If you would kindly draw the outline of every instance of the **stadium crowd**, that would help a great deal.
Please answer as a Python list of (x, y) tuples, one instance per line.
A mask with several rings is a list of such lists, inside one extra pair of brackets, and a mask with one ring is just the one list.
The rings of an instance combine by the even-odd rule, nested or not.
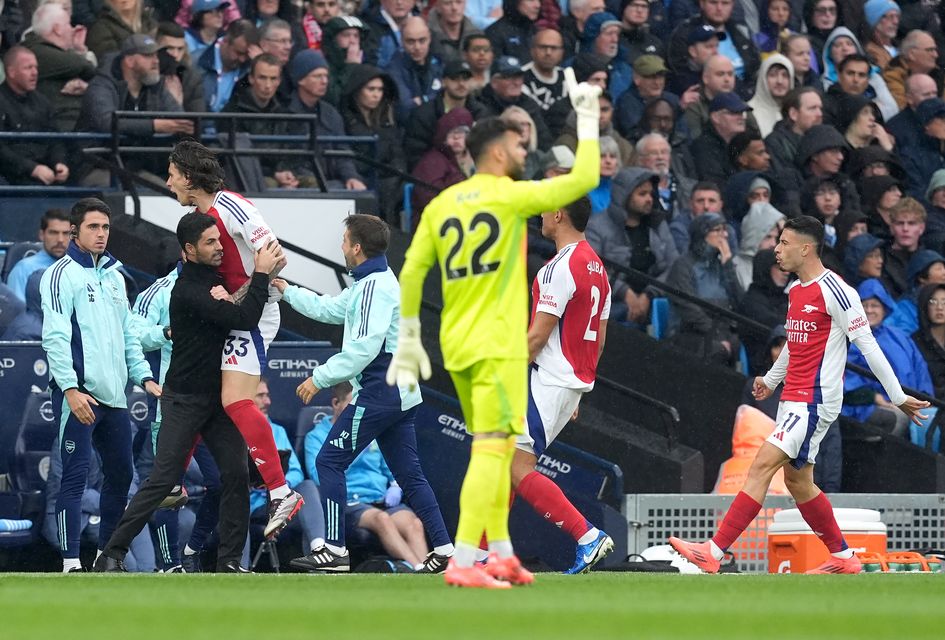
[[(405, 172), (416, 178), (408, 213), (417, 221), (436, 191), (466, 179), (475, 169), (464, 139), (474, 121), (493, 114), (518, 124), (529, 153), (523, 178), (538, 179), (569, 172), (577, 142), (575, 114), (567, 97), (562, 69), (572, 67), (578, 80), (602, 87), (600, 116), (601, 182), (590, 194), (593, 211), (586, 237), (610, 269), (613, 293), (611, 319), (644, 330), (652, 320), (653, 300), (663, 295), (637, 272), (771, 327), (770, 339), (751, 334), (701, 306), (674, 300), (670, 340), (690, 353), (758, 376), (767, 370), (787, 305), (786, 280), (772, 252), (784, 221), (804, 213), (826, 225), (825, 265), (858, 289), (875, 335), (899, 378), (910, 387), (941, 398), (945, 384), (945, 4), (935, 0), (368, 0), (22, 0), (3, 3), (0, 131), (111, 131), (111, 114), (117, 110), (180, 112), (180, 117), (124, 122), (122, 133), (146, 141), (155, 133), (189, 136), (198, 133), (185, 112), (316, 114), (319, 135), (377, 135), (373, 157), (391, 169), (377, 171), (354, 159), (320, 158), (331, 189), (377, 189), (382, 215), (391, 220), (400, 213)], [(5, 141), (0, 148), (0, 179), (11, 185), (104, 185), (109, 176), (79, 160), (60, 140)], [(6, 283), (26, 305), (3, 339), (37, 339), (41, 325), (37, 274), (66, 252), (68, 216), (49, 214), (42, 221), (43, 250), (15, 267)], [(847, 376), (843, 414), (903, 433), (907, 423), (874, 381)], [(267, 156), (259, 163), (268, 189), (316, 187), (316, 168), (310, 160)], [(238, 127), (249, 134), (300, 134), (291, 121), (243, 121)], [(143, 161), (132, 168), (163, 176), (165, 168)], [(850, 362), (863, 360), (853, 348)]]

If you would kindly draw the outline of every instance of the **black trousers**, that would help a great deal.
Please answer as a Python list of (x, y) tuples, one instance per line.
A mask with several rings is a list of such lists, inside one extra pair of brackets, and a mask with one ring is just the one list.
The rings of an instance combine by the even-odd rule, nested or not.
[(230, 560), (240, 561), (248, 529), (249, 512), (248, 459), (245, 441), (224, 410), (218, 394), (182, 394), (165, 387), (161, 398), (162, 422), (158, 437), (156, 454), (151, 474), (130, 502), (103, 552), (106, 556), (123, 559), (131, 542), (146, 525), (152, 514), (181, 478), (188, 456), (198, 437), (202, 437), (220, 470), (221, 489), (220, 502), (218, 568)]

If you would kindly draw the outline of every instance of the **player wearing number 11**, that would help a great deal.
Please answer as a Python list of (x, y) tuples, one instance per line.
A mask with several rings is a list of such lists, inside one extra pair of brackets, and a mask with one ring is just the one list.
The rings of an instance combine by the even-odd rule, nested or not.
[[(526, 283), (526, 218), (562, 208), (589, 192), (599, 181), (599, 88), (576, 83), (570, 68), (564, 72), (577, 117), (578, 146), (571, 174), (541, 181), (520, 181), (527, 153), (517, 126), (492, 117), (475, 124), (466, 141), (478, 169), (474, 176), (441, 192), (425, 209), (401, 273), (401, 320), (398, 344), (387, 375), (388, 384), (417, 385), (418, 373), (430, 377), (430, 363), (420, 341), (419, 307), (424, 277), (436, 261), (441, 269), (444, 304), (439, 335), (445, 365), (454, 382), (469, 432), (474, 434), (470, 459), (460, 497), (460, 517), (456, 537), (456, 551), (444, 576), (448, 585), (499, 588), (531, 582), (533, 576), (523, 569), (513, 552), (508, 531), (508, 510), (511, 487), (510, 470), (516, 437), (524, 432), (524, 418), (527, 406), (528, 302)], [(477, 547), (484, 530), (489, 543), (490, 558), (485, 571), (473, 565)]]
[(919, 412), (930, 405), (904, 393), (891, 367), (872, 334), (857, 292), (822, 264), (820, 256), (824, 241), (824, 226), (811, 216), (800, 216), (786, 223), (774, 251), (781, 271), (796, 273), (798, 278), (788, 290), (789, 303), (786, 321), (787, 342), (778, 359), (764, 377), (754, 378), (753, 396), (762, 401), (784, 380), (775, 429), (757, 453), (742, 489), (735, 498), (715, 536), (704, 543), (690, 543), (671, 536), (669, 542), (681, 555), (708, 573), (717, 573), (724, 552), (741, 534), (758, 514), (772, 478), (779, 468), (784, 468), (784, 480), (803, 518), (828, 549), (830, 556), (823, 564), (807, 573), (855, 574), (861, 572), (861, 563), (844, 541), (829, 500), (813, 482), (813, 466), (822, 437), (839, 414), (843, 398), (843, 373), (847, 358), (847, 340), (858, 347), (893, 403), (914, 421), (926, 418)]

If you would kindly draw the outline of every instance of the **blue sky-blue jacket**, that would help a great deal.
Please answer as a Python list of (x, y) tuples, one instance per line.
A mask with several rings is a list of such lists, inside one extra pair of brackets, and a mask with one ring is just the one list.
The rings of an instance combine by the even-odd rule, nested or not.
[(48, 359), (51, 383), (64, 391), (74, 387), (90, 395), (103, 405), (116, 408), (127, 408), (125, 390), (129, 378), (139, 385), (153, 376), (132, 326), (132, 315), (127, 301), (124, 278), (117, 269), (122, 264), (108, 252), (103, 253), (95, 264), (90, 254), (81, 250), (73, 241), (64, 256), (45, 271), (41, 281), (41, 293), (44, 318), (42, 343)]
[(284, 293), (283, 300), (300, 313), (317, 321), (332, 324), (344, 324), (342, 349), (312, 372), (313, 383), (320, 389), (327, 389), (340, 382), (350, 381), (354, 389), (353, 403), (366, 407), (399, 407), (402, 412), (422, 403), (419, 389), (412, 390), (388, 386), (385, 379), (392, 353), (396, 350), (400, 315), (400, 287), (396, 277), (388, 266), (386, 258), (382, 255), (367, 260), (351, 271), (356, 282), (336, 296), (320, 295), (296, 286), (289, 286)]

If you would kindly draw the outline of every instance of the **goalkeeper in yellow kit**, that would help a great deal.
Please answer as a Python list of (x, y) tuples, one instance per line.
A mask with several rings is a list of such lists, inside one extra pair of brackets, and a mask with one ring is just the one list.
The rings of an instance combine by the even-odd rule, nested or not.
[[(516, 435), (523, 432), (527, 401), (527, 365), (528, 285), (526, 275), (527, 217), (564, 207), (589, 192), (599, 184), (599, 87), (576, 83), (571, 69), (564, 70), (570, 98), (577, 114), (578, 146), (572, 173), (544, 181), (519, 181), (528, 154), (517, 126), (492, 117), (475, 123), (466, 141), (477, 167), (476, 175), (441, 192), (425, 209), (401, 272), (401, 318), (398, 344), (387, 374), (387, 383), (412, 386), (431, 375), (430, 363), (420, 341), (419, 311), (423, 281), (435, 261), (440, 265), (444, 300), (440, 338), (445, 367), (451, 374), (461, 404), (468, 431), (473, 434), (471, 456), (460, 496), (460, 513), (454, 554), (445, 573), (446, 583), (458, 586), (500, 588), (529, 583), (534, 579), (514, 555), (508, 529), (511, 463)], [(484, 569), (475, 563), (475, 554), (484, 531), (489, 543), (490, 558)]]

